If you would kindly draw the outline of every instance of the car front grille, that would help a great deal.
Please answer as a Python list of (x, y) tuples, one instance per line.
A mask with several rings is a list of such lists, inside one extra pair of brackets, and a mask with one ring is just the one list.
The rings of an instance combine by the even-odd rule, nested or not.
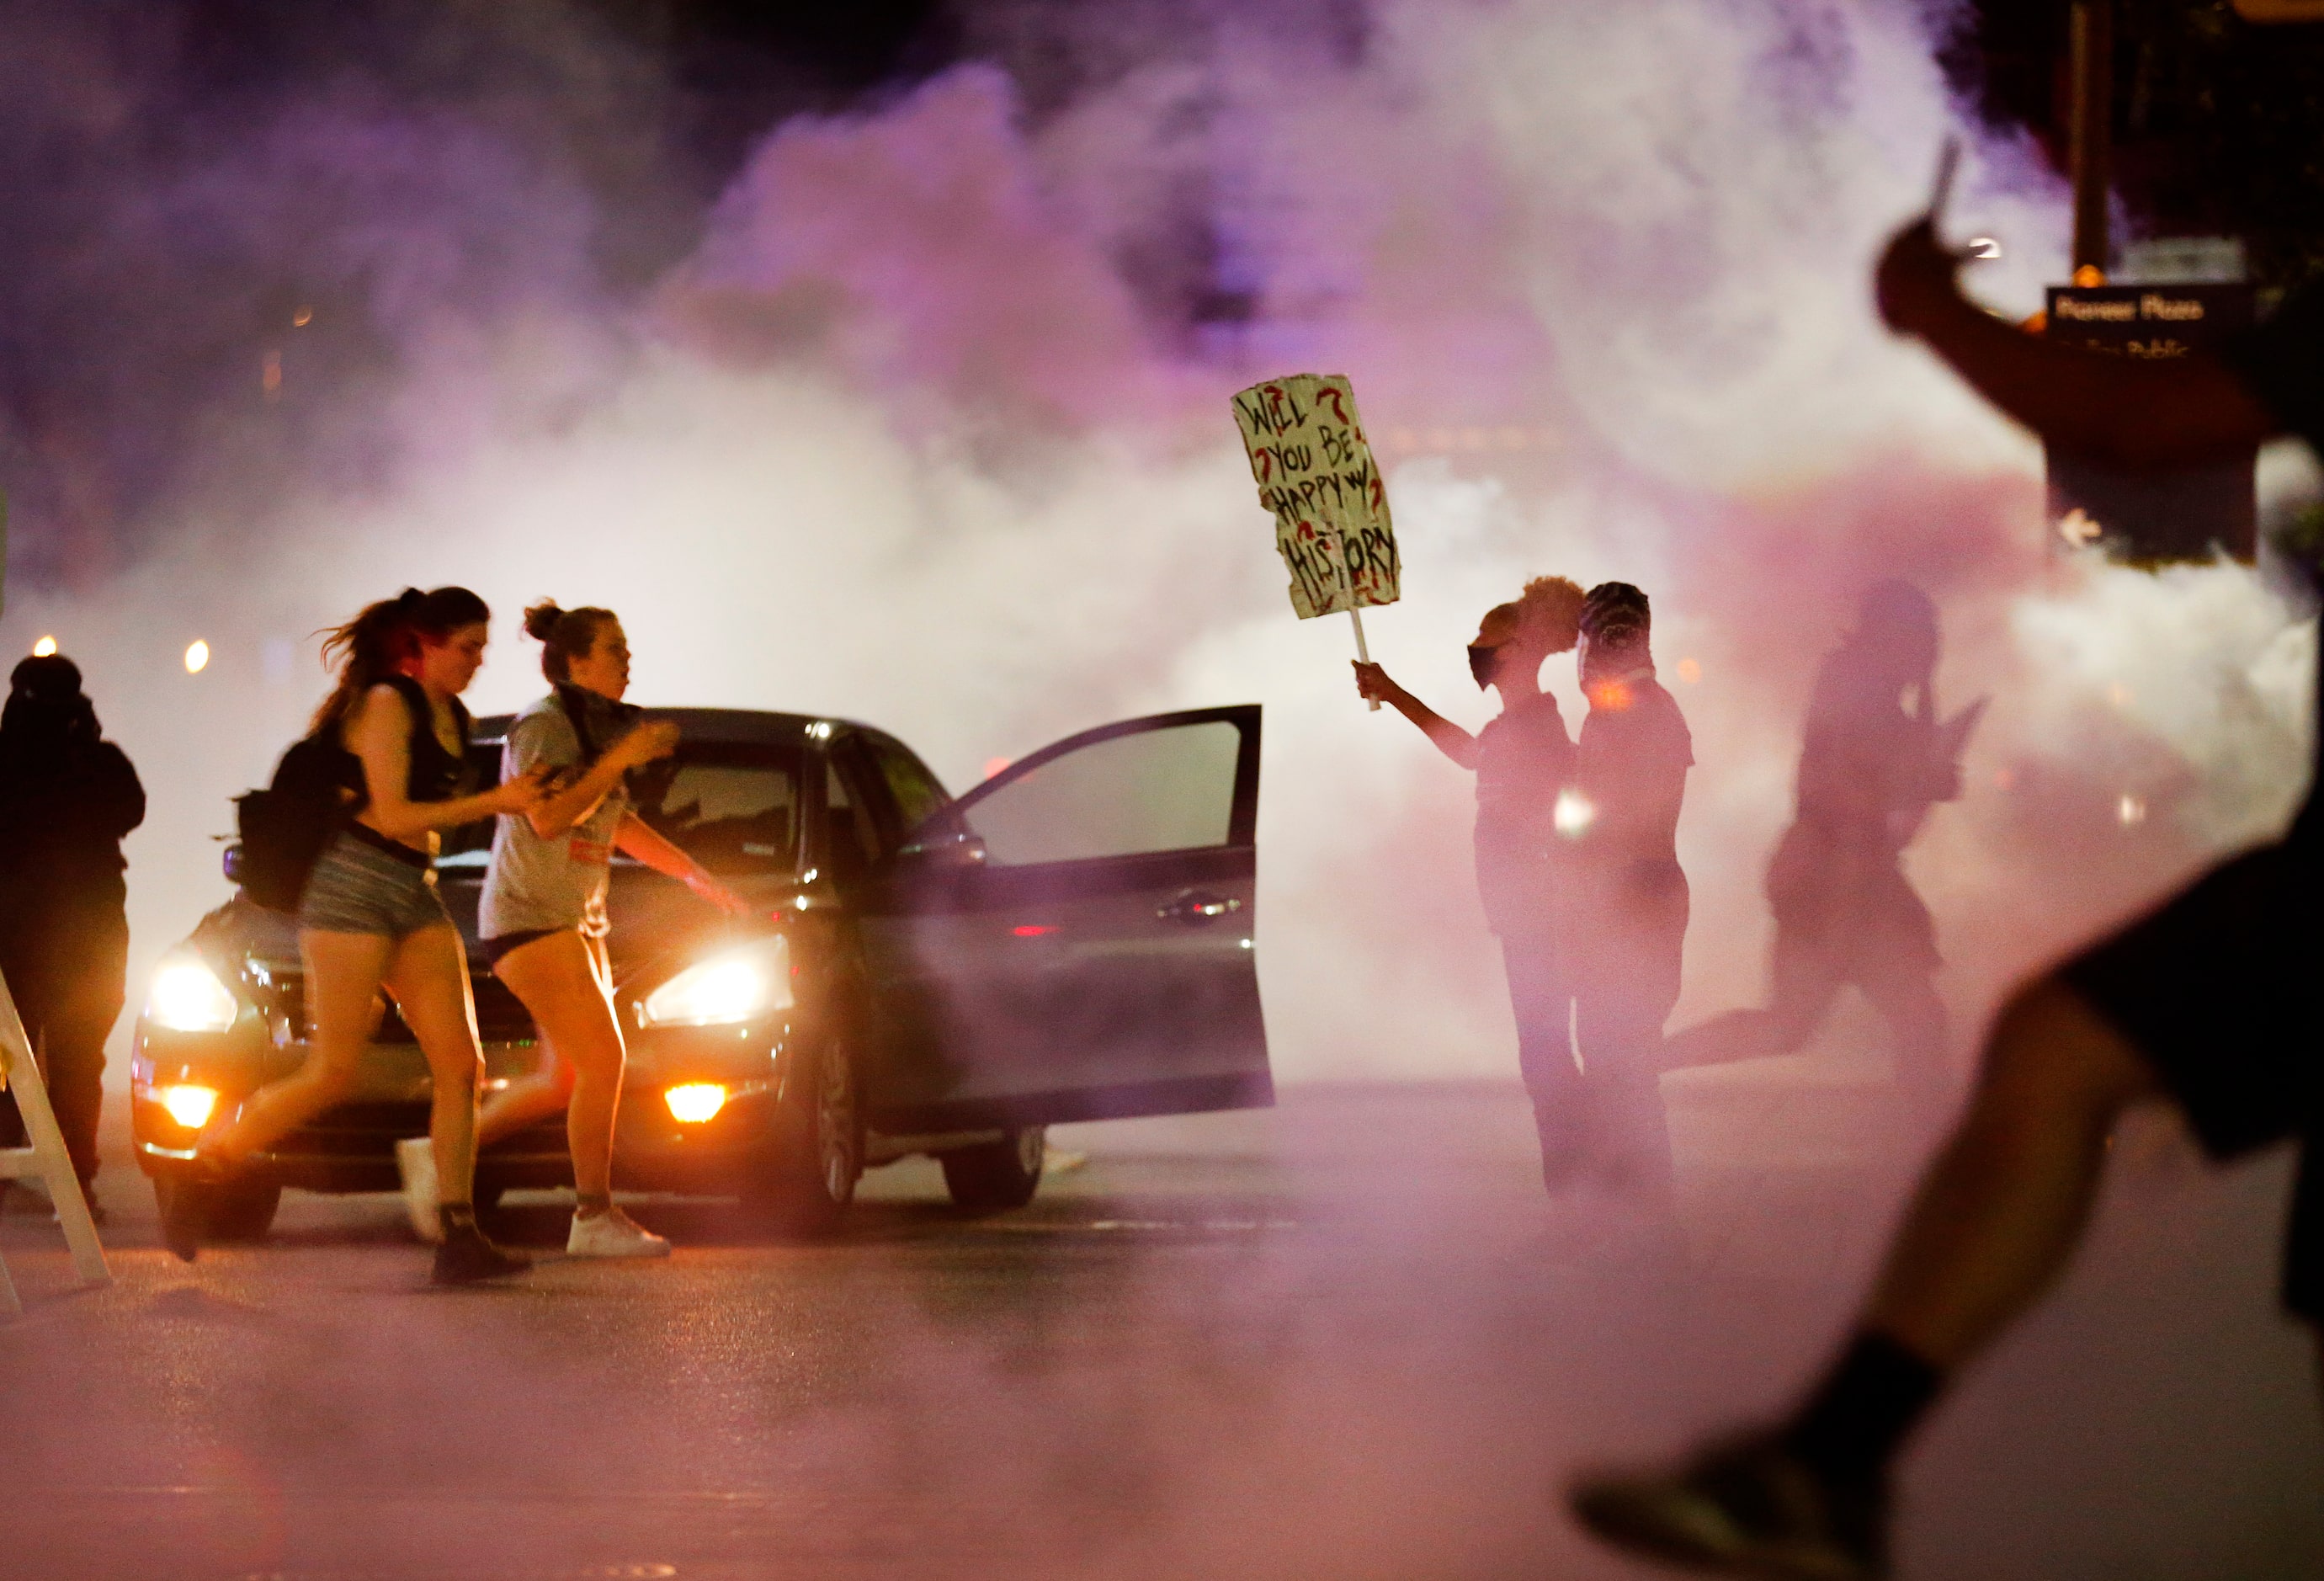
[[(245, 982), (272, 1025), (294, 1030), (292, 1035), (303, 1040), (311, 1034), (312, 1025), (306, 1008), (303, 973), (300, 968), (254, 961), (245, 974)], [(534, 1040), (538, 1034), (529, 1012), (508, 987), (490, 973), (475, 973), (470, 975), (480, 1039), (486, 1042), (521, 1042)], [(411, 1044), (417, 1040), (391, 1000), (384, 995), (380, 1024), (372, 1040), (383, 1044)]]

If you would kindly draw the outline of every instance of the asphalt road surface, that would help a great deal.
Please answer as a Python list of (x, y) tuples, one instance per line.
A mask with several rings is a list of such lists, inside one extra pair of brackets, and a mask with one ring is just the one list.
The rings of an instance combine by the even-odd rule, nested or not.
[[(1655, 1451), (1766, 1407), (1795, 1385), (1830, 1345), (1904, 1188), (1880, 1083), (1776, 1061), (1670, 1083), (1685, 1203), (1683, 1239), (1542, 1196), (1522, 1096), (1501, 1086), (1294, 1088), (1276, 1111), (1070, 1128), (1054, 1141), (1089, 1154), (1021, 1212), (971, 1220), (946, 1207), (932, 1165), (875, 1171), (848, 1234), (807, 1247), (756, 1239), (715, 1203), (641, 1199), (632, 1211), (681, 1244), (667, 1265), (551, 1262), (507, 1287), (435, 1292), (392, 1198), (290, 1197), (272, 1243), (177, 1263), (157, 1247), (150, 1194), (124, 1161), (104, 1180), (115, 1284), (78, 1290), (54, 1226), (19, 1197), (0, 1242), (31, 1309), (0, 1332), (0, 1576), (408, 1581), (608, 1577), (1597, 1577), (1643, 1574), (1577, 1537), (1551, 1495), (1574, 1465)], [(2288, 1172), (2280, 1157), (2226, 1176), (2203, 1171), (2167, 1128), (2127, 1132), (2091, 1251), (2037, 1321), (1963, 1384), (1908, 1466), (1903, 1574), (1997, 1581), (2324, 1575), (2324, 1463), (2305, 1339), (2273, 1308), (2273, 1255)], [(503, 1227), (543, 1251), (562, 1247), (560, 1198), (518, 1197)]]

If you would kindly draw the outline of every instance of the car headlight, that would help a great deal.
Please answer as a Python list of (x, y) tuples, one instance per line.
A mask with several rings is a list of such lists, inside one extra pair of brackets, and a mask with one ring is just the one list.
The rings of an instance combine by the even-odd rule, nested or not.
[(149, 1023), (167, 1030), (189, 1032), (219, 1032), (232, 1028), (241, 1009), (235, 996), (207, 965), (193, 957), (181, 956), (165, 959), (153, 974), (143, 1013)]
[(788, 938), (779, 936), (718, 955), (681, 971), (640, 1001), (636, 1011), (641, 1027), (724, 1025), (745, 1022), (793, 1005)]

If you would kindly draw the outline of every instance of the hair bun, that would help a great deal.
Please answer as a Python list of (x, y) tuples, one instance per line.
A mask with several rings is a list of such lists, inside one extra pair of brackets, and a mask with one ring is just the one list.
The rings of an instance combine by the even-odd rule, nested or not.
[(527, 634), (539, 641), (548, 642), (567, 613), (552, 599), (544, 599), (526, 608), (523, 617), (523, 628)]

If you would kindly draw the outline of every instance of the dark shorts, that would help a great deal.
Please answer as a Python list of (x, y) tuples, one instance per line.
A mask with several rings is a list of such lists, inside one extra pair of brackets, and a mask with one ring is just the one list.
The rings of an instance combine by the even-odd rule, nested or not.
[(558, 929), (520, 930), (479, 940), (476, 954), (488, 967), (494, 967), (510, 954), (528, 944), (569, 929)]
[(2292, 1213), (2284, 1285), (2286, 1306), (2313, 1322), (2324, 1323), (2324, 1176), (2313, 1141), (2324, 1118), (2324, 975), (2318, 970), (2324, 937), (2313, 856), (2288, 844), (2263, 848), (2218, 867), (2150, 914), (2066, 966), (2061, 976), (2141, 1050), (2185, 1111), (2208, 1153), (2224, 1160), (2290, 1138), (2301, 1142), (2303, 1154)]
[(300, 903), (299, 924), (301, 930), (367, 934), (398, 939), (451, 920), (438, 894), (432, 864), (426, 855), (366, 830), (339, 832), (314, 864)]

